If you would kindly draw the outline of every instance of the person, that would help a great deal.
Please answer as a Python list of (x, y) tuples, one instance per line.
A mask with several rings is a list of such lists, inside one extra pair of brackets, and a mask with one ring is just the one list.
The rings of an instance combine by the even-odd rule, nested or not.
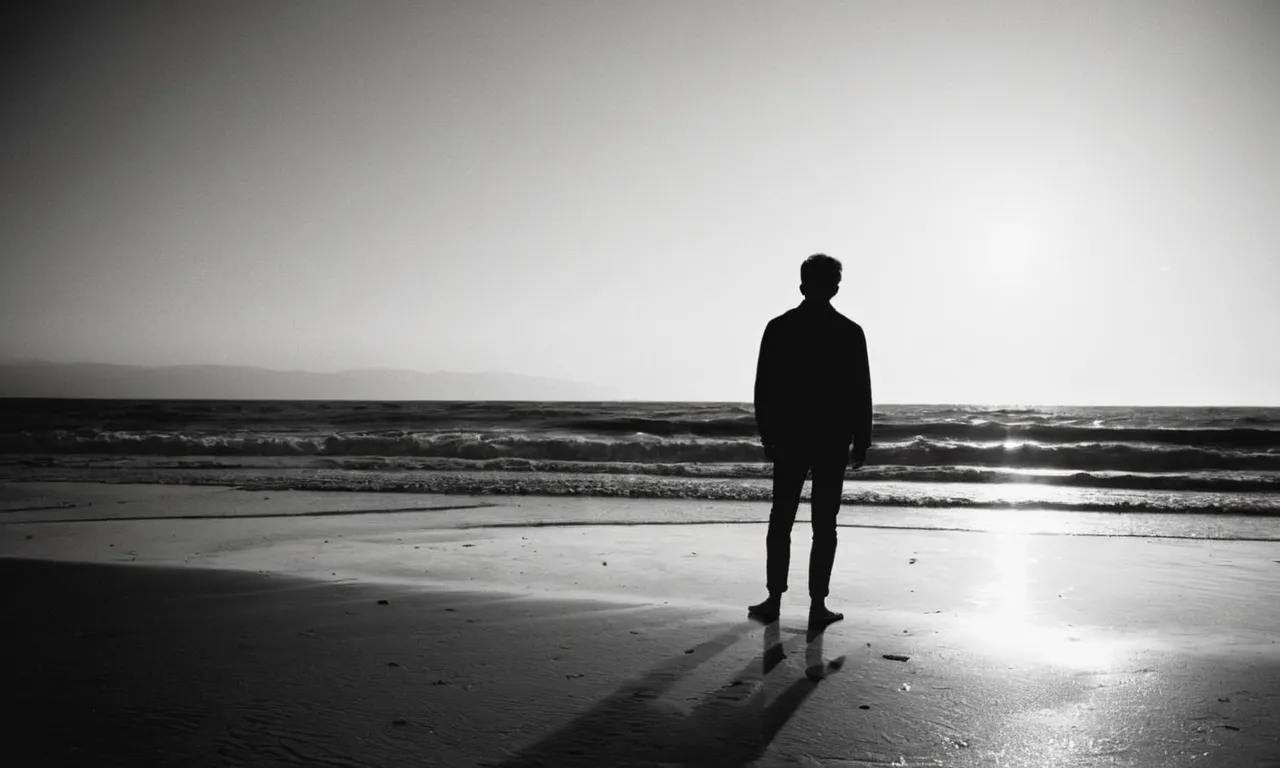
[(810, 625), (827, 625), (844, 617), (826, 606), (837, 541), (836, 518), (839, 510), (846, 467), (862, 468), (871, 443), (872, 411), (870, 372), (864, 332), (860, 326), (837, 311), (829, 302), (837, 294), (842, 276), (842, 262), (825, 254), (814, 254), (801, 264), (801, 304), (767, 323), (760, 346), (754, 390), (755, 418), (766, 458), (773, 463), (773, 497), (766, 542), (768, 599), (749, 607), (749, 615), (771, 622), (779, 617), (782, 594), (787, 591), (790, 560), (790, 538), (806, 477), (812, 472), (811, 512), (812, 540), (809, 564)]

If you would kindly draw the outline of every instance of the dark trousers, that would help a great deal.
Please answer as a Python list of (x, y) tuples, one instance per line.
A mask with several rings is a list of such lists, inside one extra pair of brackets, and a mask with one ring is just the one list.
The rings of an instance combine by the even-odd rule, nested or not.
[(767, 536), (767, 588), (770, 593), (786, 592), (790, 559), (791, 532), (798, 510), (802, 488), (808, 474), (812, 471), (811, 513), (812, 533), (808, 585), (811, 599), (823, 599), (827, 596), (837, 543), (836, 520), (840, 505), (845, 470), (849, 460), (849, 445), (826, 447), (778, 447), (773, 470), (773, 500)]

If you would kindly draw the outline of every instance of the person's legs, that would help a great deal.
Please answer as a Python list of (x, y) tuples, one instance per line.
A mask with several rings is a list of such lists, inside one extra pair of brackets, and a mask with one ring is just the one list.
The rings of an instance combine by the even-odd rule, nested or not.
[(773, 489), (773, 499), (767, 536), (767, 588), (771, 594), (780, 594), (787, 591), (791, 541), (790, 536), (797, 513), (804, 482), (809, 470), (808, 462), (803, 458), (794, 455), (780, 457), (774, 466)]
[(777, 618), (782, 593), (787, 590), (790, 559), (790, 536), (797, 512), (804, 482), (809, 470), (807, 458), (797, 452), (780, 449), (781, 453), (774, 462), (773, 477), (773, 499), (766, 542), (767, 556), (766, 572), (769, 597), (763, 602), (749, 607), (749, 613), (770, 620)]
[(845, 470), (847, 466), (849, 454), (847, 447), (837, 447), (833, 449), (825, 449), (814, 458), (811, 502), (812, 540), (809, 567), (809, 590), (811, 601), (811, 615), (831, 621), (838, 620), (842, 615), (829, 611), (824, 604), (829, 591), (830, 581), (837, 545), (837, 517), (840, 506)]

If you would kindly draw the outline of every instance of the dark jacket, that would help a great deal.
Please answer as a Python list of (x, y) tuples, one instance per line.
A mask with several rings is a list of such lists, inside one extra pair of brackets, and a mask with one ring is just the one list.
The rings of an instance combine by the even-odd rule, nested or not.
[(869, 448), (871, 443), (872, 411), (871, 385), (865, 336), (861, 327), (841, 314), (828, 303), (806, 300), (799, 306), (771, 320), (764, 331), (758, 361), (754, 396), (755, 414), (762, 441), (765, 445), (808, 444), (851, 444), (856, 448)]

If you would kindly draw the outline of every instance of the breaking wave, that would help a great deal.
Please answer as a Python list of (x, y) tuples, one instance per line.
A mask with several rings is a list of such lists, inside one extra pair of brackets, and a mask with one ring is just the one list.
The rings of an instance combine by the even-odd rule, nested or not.
[[(183, 433), (55, 430), (49, 432), (0, 435), (0, 454), (95, 454), (177, 456), (366, 456), (451, 458), (477, 460), (507, 458), (608, 463), (623, 462), (742, 463), (764, 461), (760, 446), (753, 440), (688, 437), (658, 438), (642, 435), (608, 437), (599, 435), (454, 432), (390, 432), (292, 435), (268, 433)], [(1032, 442), (968, 443), (917, 438), (908, 442), (878, 443), (873, 454), (875, 464), (905, 466), (963, 466), (1140, 472), (1219, 471), (1280, 471), (1280, 449), (1245, 451), (1183, 444), (1101, 443), (1048, 444)]]
[[(589, 494), (688, 495), (699, 498), (767, 497), (771, 470), (759, 445), (751, 407), (734, 403), (589, 403), (0, 400), (0, 463), (10, 475), (25, 477), (71, 469), (129, 471), (136, 477), (210, 477), (245, 471), (258, 478), (274, 471), (286, 482), (312, 482), (325, 473), (342, 473), (342, 487), (370, 482), (375, 489), (391, 489), (431, 474), (431, 487), (460, 492), (472, 487), (518, 489), (510, 492), (558, 493), (558, 476), (572, 476)], [(848, 478), (895, 484), (894, 496), (874, 503), (945, 506), (1004, 502), (990, 494), (936, 494), (936, 486), (998, 488), (1008, 502), (1014, 485), (1040, 487), (1039, 501), (1071, 509), (1168, 507), (1182, 494), (1204, 508), (1270, 509), (1280, 504), (1280, 408), (1053, 408), (895, 405), (877, 407), (873, 447), (867, 466)], [(1048, 492), (1055, 489), (1154, 493), (1139, 499), (1058, 498)], [(1194, 494), (1216, 494), (1210, 502)]]

